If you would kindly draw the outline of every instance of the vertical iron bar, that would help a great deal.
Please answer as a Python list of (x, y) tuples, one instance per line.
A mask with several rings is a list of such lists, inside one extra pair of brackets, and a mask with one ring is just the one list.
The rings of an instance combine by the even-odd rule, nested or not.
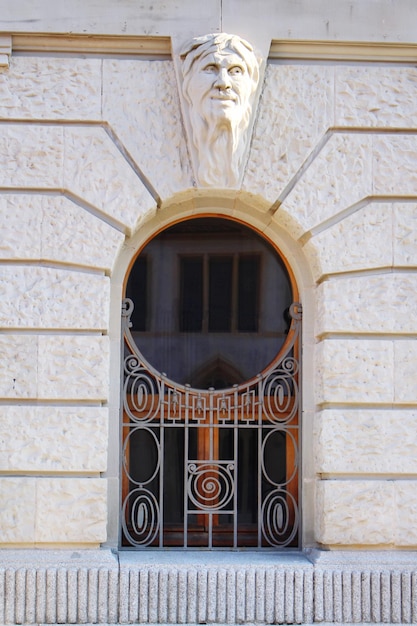
[(258, 388), (258, 428), (257, 426), (258, 435), (257, 439), (258, 445), (258, 492), (257, 496), (258, 508), (258, 542), (257, 547), (260, 548), (262, 544), (262, 537), (261, 533), (262, 525), (262, 473), (263, 469), (262, 448), (262, 429), (263, 407), (264, 400), (262, 388), (262, 380), (260, 377), (257, 384)]
[(238, 489), (239, 467), (238, 444), (238, 438), (239, 432), (237, 418), (237, 414), (235, 413), (234, 425), (233, 429), (234, 437), (234, 476), (233, 487), (234, 491), (233, 498), (233, 547), (237, 549), (237, 531), (238, 509)]
[(158, 402), (160, 409), (160, 455), (161, 453), (160, 462), (160, 475), (159, 486), (160, 492), (159, 496), (160, 504), (159, 510), (160, 516), (159, 543), (159, 547), (163, 547), (164, 518), (164, 446), (165, 442), (164, 439), (165, 435), (164, 426), (164, 404), (163, 400), (165, 396), (165, 383), (163, 378), (161, 376), (161, 382), (160, 395)]
[(188, 478), (189, 434), (189, 385), (186, 385), (185, 400), (184, 432), (184, 449), (183, 470), (184, 492), (184, 519), (183, 523), (184, 527), (184, 535), (183, 544), (184, 548), (188, 547)]

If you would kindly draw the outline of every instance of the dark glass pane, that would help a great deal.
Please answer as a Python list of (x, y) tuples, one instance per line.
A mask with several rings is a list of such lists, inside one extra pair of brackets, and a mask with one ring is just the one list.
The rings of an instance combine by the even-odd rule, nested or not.
[(233, 264), (232, 257), (211, 257), (209, 260), (209, 321), (208, 328), (210, 332), (229, 332), (231, 328), (232, 283), (232, 274)]
[(244, 256), (239, 258), (238, 277), (238, 330), (241, 332), (256, 332), (258, 329), (258, 311), (259, 273), (259, 256)]
[(184, 502), (184, 481), (183, 477), (184, 467), (184, 432), (183, 428), (165, 428), (164, 456), (164, 520), (165, 524), (180, 524), (183, 522)]
[(185, 332), (199, 332), (202, 330), (203, 308), (203, 261), (202, 257), (194, 257), (186, 258), (182, 257), (180, 265), (180, 331)]
[(147, 298), (148, 282), (148, 265), (146, 256), (141, 255), (135, 262), (130, 274), (126, 290), (126, 296), (134, 301), (134, 309), (131, 317), (132, 327), (132, 331), (144, 331), (148, 330), (147, 316), (148, 308)]
[(258, 459), (257, 448), (258, 434), (257, 429), (242, 430), (239, 431), (239, 464), (238, 487), (238, 524), (252, 524), (256, 523), (257, 515), (257, 478), (258, 474), (257, 469)]
[(273, 429), (264, 431), (264, 473), (267, 480), (264, 487), (267, 493), (272, 488), (270, 484), (278, 485), (285, 484), (286, 480), (286, 432), (276, 429)]

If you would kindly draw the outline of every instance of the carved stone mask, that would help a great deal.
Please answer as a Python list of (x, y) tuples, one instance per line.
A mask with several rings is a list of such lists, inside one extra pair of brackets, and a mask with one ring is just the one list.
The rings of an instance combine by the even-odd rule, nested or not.
[(183, 77), (183, 94), (188, 107), (189, 122), (192, 131), (193, 145), (196, 150), (195, 159), (197, 163), (197, 181), (200, 185), (225, 187), (237, 185), (241, 173), (242, 159), (246, 145), (246, 133), (252, 114), (253, 96), (257, 88), (259, 77), (259, 64), (250, 44), (239, 37), (222, 33), (195, 38), (184, 47), (181, 54)]

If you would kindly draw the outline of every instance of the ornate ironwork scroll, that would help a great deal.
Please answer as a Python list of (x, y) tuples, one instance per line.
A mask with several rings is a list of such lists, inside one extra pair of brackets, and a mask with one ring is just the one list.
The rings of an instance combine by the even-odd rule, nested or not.
[(228, 389), (196, 389), (176, 383), (154, 369), (140, 353), (130, 331), (130, 318), (134, 304), (128, 299), (123, 302), (122, 316), (124, 337), (122, 419), (122, 546), (137, 548), (170, 545), (216, 547), (298, 547), (300, 521), (298, 500), (299, 496), (300, 333), (301, 329), (301, 307), (297, 302), (290, 307), (291, 327), (282, 351), (264, 372), (253, 379)]

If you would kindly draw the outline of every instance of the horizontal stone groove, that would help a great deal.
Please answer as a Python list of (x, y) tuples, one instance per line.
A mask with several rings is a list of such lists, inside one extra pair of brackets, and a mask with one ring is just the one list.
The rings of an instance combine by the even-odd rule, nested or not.
[(102, 269), (85, 265), (70, 263), (59, 262), (57, 261), (52, 262), (46, 259), (39, 258), (19, 260), (20, 259), (12, 259), (2, 258), (0, 261), (0, 266), (15, 267), (13, 266), (26, 267), (40, 267), (50, 269), (57, 269), (70, 272), (84, 273), (103, 276), (107, 273)]
[(417, 619), (417, 572), (410, 570), (346, 569), (328, 570), (310, 566), (302, 568), (283, 567), (176, 566), (90, 567), (76, 567), (59, 565), (52, 567), (4, 567), (0, 569), (0, 622), (5, 624), (104, 623), (212, 623), (225, 624), (248, 623), (273, 624), (277, 623), (296, 624), (319, 622), (340, 623), (415, 623)]
[(347, 481), (351, 482), (356, 481), (382, 481), (386, 480), (395, 481), (417, 481), (417, 473), (412, 474), (404, 473), (388, 473), (384, 472), (376, 473), (378, 472), (369, 473), (365, 472), (355, 473), (351, 472), (349, 473), (345, 472), (341, 473), (335, 472), (319, 472), (318, 475), (321, 480), (330, 480)]
[(348, 271), (343, 271), (332, 273), (324, 274), (317, 280), (317, 284), (321, 284), (328, 281), (349, 278), (359, 278), (371, 276), (383, 276), (387, 274), (414, 274), (417, 270), (417, 266), (382, 266), (374, 268)]
[(0, 334), (27, 335), (34, 335), (38, 336), (45, 335), (65, 335), (88, 336), (107, 336), (107, 329), (102, 328), (90, 329), (54, 328), (52, 329), (36, 327), (26, 328), (8, 326), (6, 327), (0, 327)]
[(75, 407), (79, 408), (96, 406), (97, 407), (107, 406), (107, 402), (102, 401), (85, 399), (75, 400), (44, 399), (40, 400), (36, 399), (16, 398), (0, 398), (0, 405), (7, 406), (20, 406), (22, 405), (29, 406), (68, 407)]
[(15, 187), (0, 187), (0, 194), (22, 194), (45, 195), (52, 195), (63, 196), (98, 219), (104, 222), (116, 230), (124, 234), (128, 234), (128, 227), (117, 220), (114, 219), (99, 209), (65, 188), (31, 187), (13, 186)]
[(417, 403), (388, 403), (368, 402), (370, 403), (363, 402), (353, 403), (322, 402), (317, 405), (317, 410), (320, 411), (327, 409), (338, 410), (343, 410), (347, 409), (360, 411), (364, 409), (381, 410), (394, 410), (396, 411), (401, 410), (414, 409), (417, 407)]
[(417, 202), (417, 195), (393, 195), (389, 196), (383, 195), (369, 195), (357, 202), (347, 207), (328, 219), (323, 221), (301, 236), (298, 240), (301, 245), (305, 245), (310, 239), (341, 222), (355, 213), (373, 203), (384, 203), (388, 204), (395, 203), (407, 203), (405, 202), (413, 203)]

